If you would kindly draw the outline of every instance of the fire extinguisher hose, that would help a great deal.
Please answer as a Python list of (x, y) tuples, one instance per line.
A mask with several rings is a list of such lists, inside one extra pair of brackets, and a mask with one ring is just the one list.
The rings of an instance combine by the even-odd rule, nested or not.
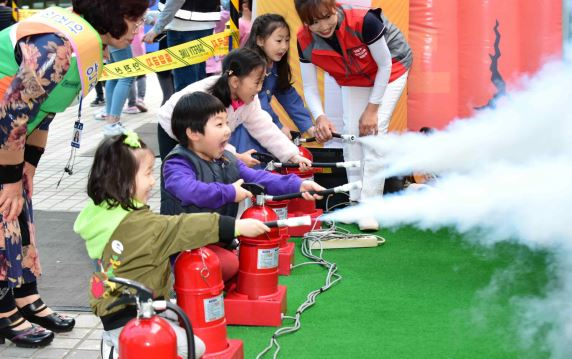
[[(354, 135), (349, 135), (336, 133), (332, 133), (332, 137), (335, 138), (339, 138), (343, 140), (341, 141), (352, 143), (356, 142), (356, 136)], [(308, 143), (309, 142), (313, 142), (317, 141), (315, 137), (310, 137), (306, 138), (300, 138), (299, 141)]]
[[(361, 161), (348, 161), (346, 162), (335, 162), (331, 163), (325, 162), (312, 162), (312, 168), (357, 168), (361, 166)], [(297, 163), (287, 163), (275, 162), (271, 165), (276, 168), (299, 168), (301, 164)]]
[(354, 182), (348, 183), (344, 185), (320, 191), (316, 191), (298, 192), (289, 194), (273, 196), (268, 195), (264, 196), (265, 200), (278, 201), (296, 198), (301, 198), (303, 193), (318, 194), (316, 195), (325, 196), (336, 193), (347, 192), (353, 189), (360, 189), (362, 185), (361, 181)]
[(194, 336), (190, 320), (186, 314), (181, 308), (174, 304), (169, 301), (166, 301), (166, 307), (176, 313), (183, 323), (184, 327), (187, 337), (187, 348), (188, 352), (187, 357), (190, 359), (195, 359), (195, 351)]

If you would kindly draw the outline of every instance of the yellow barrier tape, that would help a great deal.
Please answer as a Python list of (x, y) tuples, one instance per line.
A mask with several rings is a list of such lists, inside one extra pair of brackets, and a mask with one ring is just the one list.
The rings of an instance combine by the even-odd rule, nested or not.
[(17, 8), (15, 11), (17, 19), (17, 21), (21, 21), (35, 14), (42, 10), (32, 9), (27, 9)]
[(98, 81), (102, 81), (143, 75), (153, 72), (158, 72), (178, 68), (203, 62), (213, 56), (224, 55), (228, 53), (228, 38), (232, 33), (229, 31), (224, 31), (182, 44), (133, 58), (112, 63), (104, 66), (102, 75)]

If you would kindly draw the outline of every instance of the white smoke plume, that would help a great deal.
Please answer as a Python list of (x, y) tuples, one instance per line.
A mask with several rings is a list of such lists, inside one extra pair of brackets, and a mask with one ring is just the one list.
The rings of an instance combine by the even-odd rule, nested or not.
[[(482, 241), (492, 243), (508, 239), (516, 240), (534, 249), (538, 248), (556, 253), (554, 267), (557, 278), (542, 298), (519, 299), (524, 309), (522, 331), (523, 342), (534, 335), (542, 335), (553, 358), (572, 358), (572, 99), (570, 87), (572, 83), (572, 65), (567, 62), (549, 64), (536, 76), (528, 81), (525, 89), (508, 95), (493, 109), (481, 111), (472, 118), (454, 122), (447, 129), (429, 134), (413, 133), (389, 135), (385, 138), (372, 138), (362, 139), (364, 146), (372, 146), (382, 155), (385, 166), (382, 176), (406, 175), (416, 171), (436, 173), (439, 177), (432, 186), (421, 190), (408, 190), (332, 213), (328, 219), (350, 221), (374, 214), (382, 227), (394, 227), (411, 224), (423, 229), (437, 229), (441, 227), (452, 227), (462, 233), (478, 230)], [(547, 325), (552, 329), (542, 334)]]

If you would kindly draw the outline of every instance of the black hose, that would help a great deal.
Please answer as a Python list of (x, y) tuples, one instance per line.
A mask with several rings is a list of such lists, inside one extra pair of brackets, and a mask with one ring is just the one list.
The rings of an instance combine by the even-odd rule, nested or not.
[(167, 300), (166, 299), (166, 304), (167, 308), (175, 312), (179, 317), (182, 321), (186, 332), (187, 338), (187, 344), (188, 356), (187, 354), (188, 359), (195, 359), (195, 353), (194, 336), (190, 320), (186, 314), (181, 308)]
[(326, 190), (318, 191), (312, 191), (314, 190), (309, 191), (299, 192), (287, 194), (282, 195), (272, 196), (272, 200), (274, 201), (278, 201), (296, 198), (301, 198), (303, 193), (316, 194), (323, 196), (335, 193), (335, 188), (331, 188)]
[[(338, 168), (337, 163), (317, 162), (313, 162), (312, 164), (312, 168)], [(279, 167), (277, 166), (279, 168), (299, 168), (301, 164), (297, 163), (281, 163)]]

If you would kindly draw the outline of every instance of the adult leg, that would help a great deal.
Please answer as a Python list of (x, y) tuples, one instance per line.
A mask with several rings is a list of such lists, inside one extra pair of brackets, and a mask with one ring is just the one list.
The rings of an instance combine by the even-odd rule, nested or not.
[[(166, 71), (162, 71), (157, 73), (158, 80), (162, 91), (163, 97), (161, 104), (162, 105), (171, 97), (174, 92), (174, 85), (172, 71), (168, 70)], [(168, 47), (167, 41), (166, 37), (160, 41), (159, 46), (160, 50), (164, 49)]]
[(142, 75), (137, 77), (136, 82), (135, 80), (137, 90), (136, 93), (137, 98), (136, 99), (135, 106), (142, 112), (146, 112), (148, 111), (147, 107), (144, 102), (144, 100), (146, 93), (146, 75)]
[[(382, 154), (377, 151), (375, 147), (369, 146), (363, 146), (364, 156), (364, 166), (363, 170), (364, 184), (362, 195), (366, 198), (370, 198), (383, 195), (383, 192), (385, 179), (381, 178), (376, 178), (382, 169), (381, 160)], [(405, 74), (388, 84), (378, 111), (378, 137), (382, 137), (388, 132), (389, 124), (395, 108), (406, 85), (408, 73)], [(380, 138), (380, 141), (384, 140)]]
[[(118, 122), (121, 114), (122, 109), (127, 99), (130, 88), (133, 81), (132, 76), (131, 77), (118, 79), (112, 94), (111, 95), (108, 91), (107, 102), (111, 104), (106, 107), (109, 109), (108, 116), (109, 114), (108, 121), (110, 123)], [(131, 58), (132, 54), (130, 46), (123, 49), (110, 48), (110, 56), (112, 61), (116, 62)]]
[[(173, 72), (175, 91), (180, 91), (188, 85), (205, 78), (206, 76), (206, 66), (205, 61), (201, 63), (174, 69)], [(177, 45), (204, 37), (213, 34), (213, 29), (206, 29), (208, 30), (184, 31), (175, 31), (169, 30), (167, 33), (167, 40), (169, 47)]]

